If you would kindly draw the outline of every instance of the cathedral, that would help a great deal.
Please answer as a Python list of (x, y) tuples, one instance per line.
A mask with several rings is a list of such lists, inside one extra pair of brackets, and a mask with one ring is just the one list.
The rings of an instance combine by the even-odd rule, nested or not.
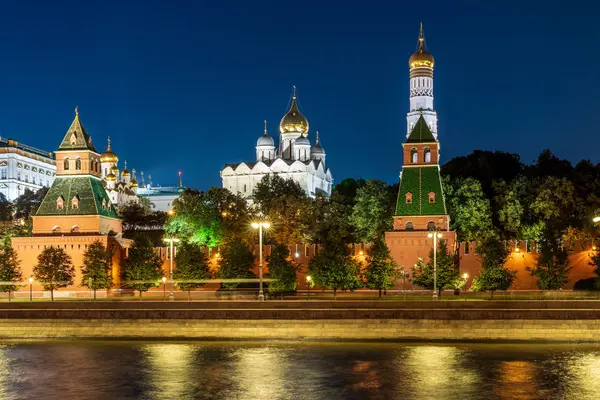
[(311, 146), (309, 138), (309, 123), (307, 119), (300, 111), (297, 103), (296, 88), (294, 87), (291, 106), (289, 110), (280, 121), (279, 128), (280, 135), (277, 147), (274, 139), (268, 134), (266, 120), (263, 134), (258, 138), (256, 146), (256, 161), (233, 164), (229, 164), (221, 171), (222, 187), (251, 200), (254, 189), (259, 182), (267, 175), (278, 175), (285, 179), (291, 179), (297, 182), (309, 196), (314, 198), (317, 194), (330, 195), (332, 190), (333, 182), (331, 171), (326, 166), (326, 154), (321, 144), (318, 130), (315, 136), (315, 144)]

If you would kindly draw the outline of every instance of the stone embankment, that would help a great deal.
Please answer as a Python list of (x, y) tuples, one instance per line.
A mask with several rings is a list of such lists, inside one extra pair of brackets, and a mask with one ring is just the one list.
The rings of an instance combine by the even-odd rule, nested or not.
[(481, 301), (467, 302), (445, 301), (270, 301), (261, 303), (253, 301), (235, 302), (141, 302), (129, 301), (77, 302), (0, 303), (0, 339), (66, 338), (175, 339), (273, 339), (296, 340), (394, 340), (557, 341), (600, 341), (600, 301)]

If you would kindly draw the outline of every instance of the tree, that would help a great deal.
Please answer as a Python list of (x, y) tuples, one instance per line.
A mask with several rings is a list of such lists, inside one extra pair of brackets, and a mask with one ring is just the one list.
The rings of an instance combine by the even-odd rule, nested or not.
[(96, 241), (89, 245), (84, 255), (83, 265), (81, 269), (82, 274), (81, 281), (81, 285), (89, 288), (93, 290), (94, 301), (96, 298), (96, 291), (99, 289), (109, 289), (112, 285), (112, 273), (111, 269), (112, 263), (112, 252), (107, 249), (100, 241)]
[(540, 251), (537, 258), (537, 265), (532, 267), (528, 265), (527, 269), (531, 274), (537, 278), (537, 285), (540, 290), (560, 290), (568, 281), (568, 273), (573, 268), (568, 265), (568, 252), (563, 246), (560, 235), (546, 227), (543, 238), (540, 243)]
[(11, 221), (13, 216), (13, 207), (12, 203), (9, 202), (4, 195), (5, 194), (0, 193), (0, 221), (4, 222), (5, 221)]
[(132, 247), (129, 248), (128, 255), (124, 265), (124, 277), (128, 286), (135, 290), (139, 290), (139, 298), (142, 299), (142, 294), (151, 287), (157, 285), (163, 275), (161, 267), (162, 263), (160, 256), (154, 250), (153, 245), (149, 237), (144, 234), (138, 234), (135, 239)]
[(496, 290), (507, 290), (512, 284), (516, 276), (516, 271), (507, 269), (505, 265), (510, 255), (510, 251), (506, 244), (494, 237), (489, 237), (478, 246), (478, 253), (482, 255), (482, 268), (481, 273), (478, 277), (474, 278), (471, 288), (472, 291), (490, 291), (492, 299)]
[(234, 281), (228, 282), (222, 282), (221, 285), (226, 288), (237, 288), (240, 284), (239, 279), (247, 279), (254, 276), (250, 271), (253, 267), (255, 258), (251, 250), (241, 241), (233, 242), (226, 246), (218, 262), (219, 266), (218, 274), (219, 278)]
[(551, 224), (553, 230), (559, 229), (561, 230), (565, 229), (576, 220), (581, 218), (581, 211), (575, 197), (575, 189), (571, 181), (566, 178), (559, 178), (552, 176), (548, 176), (543, 182), (534, 201), (530, 206), (532, 211), (542, 220), (547, 224)]
[[(438, 294), (441, 298), (442, 291), (446, 289), (453, 289), (457, 287), (460, 281), (459, 275), (454, 263), (454, 257), (448, 250), (446, 241), (441, 240), (437, 247), (437, 255), (436, 259), (437, 269), (437, 279), (436, 279)], [(429, 290), (434, 290), (434, 275), (433, 248), (429, 254), (430, 261), (426, 264), (421, 257), (416, 265), (412, 268), (412, 280), (414, 284)]]
[(178, 247), (175, 259), (176, 267), (173, 274), (179, 288), (188, 292), (188, 300), (191, 300), (191, 290), (197, 288), (204, 286), (206, 284), (205, 280), (210, 279), (212, 275), (210, 269), (207, 257), (203, 249), (199, 246), (195, 244), (182, 242)]
[(22, 281), (22, 273), (19, 260), (16, 252), (12, 247), (10, 238), (7, 238), (2, 241), (0, 249), (0, 291), (4, 292), (8, 292), (8, 299), (11, 300), (11, 293), (20, 289), (19, 283)]
[(391, 199), (387, 190), (387, 186), (384, 182), (376, 180), (368, 180), (365, 185), (357, 190), (356, 200), (350, 219), (350, 223), (354, 228), (357, 238), (362, 242), (369, 243), (381, 237), (385, 231), (391, 230), (393, 218), (392, 212), (393, 197)]
[(285, 245), (281, 244), (277, 244), (272, 247), (271, 254), (267, 257), (269, 276), (272, 280), (268, 283), (268, 289), (269, 293), (277, 294), (295, 291), (297, 286), (297, 278), (296, 274), (300, 270), (300, 266), (289, 258), (289, 248)]
[(367, 255), (366, 259), (367, 263), (365, 274), (366, 282), (366, 286), (371, 289), (375, 289), (379, 291), (379, 298), (382, 294), (382, 290), (385, 290), (393, 288), (396, 275), (396, 270), (397, 266), (395, 262), (390, 256), (389, 249), (384, 240), (380, 237), (375, 240), (367, 251)]
[(598, 276), (595, 280), (595, 288), (599, 290), (600, 290), (600, 252), (596, 251), (594, 251), (590, 261), (590, 265), (594, 267), (594, 273)]
[(309, 270), (312, 276), (315, 285), (334, 290), (334, 298), (337, 298), (337, 292), (339, 289), (346, 290), (354, 290), (361, 287), (362, 284), (358, 277), (360, 271), (360, 267), (358, 263), (354, 258), (350, 256), (347, 245), (339, 240), (335, 241), (330, 240), (324, 244), (323, 251), (309, 261)]
[(472, 178), (460, 178), (451, 183), (446, 179), (444, 182), (444, 188), (446, 195), (446, 203), (448, 206), (452, 224), (452, 228), (456, 230), (460, 241), (479, 241), (484, 239), (493, 230), (490, 201), (485, 195), (482, 189), (480, 182)]
[(14, 218), (18, 220), (22, 218), (27, 221), (31, 215), (34, 215), (45, 196), (49, 188), (43, 187), (34, 192), (28, 189), (25, 189), (24, 193), (15, 200), (13, 205), (14, 209)]
[(48, 247), (41, 252), (38, 256), (38, 263), (34, 266), (33, 271), (36, 280), (41, 283), (43, 289), (51, 291), (51, 300), (54, 301), (53, 291), (57, 289), (71, 285), (73, 282), (75, 271), (71, 257), (66, 253), (64, 249), (57, 247)]

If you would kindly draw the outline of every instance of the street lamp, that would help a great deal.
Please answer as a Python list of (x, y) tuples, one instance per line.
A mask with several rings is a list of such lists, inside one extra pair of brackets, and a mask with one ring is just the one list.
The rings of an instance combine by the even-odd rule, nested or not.
[(30, 299), (30, 302), (32, 302), (32, 284), (34, 279), (32, 278), (34, 277), (30, 277), (28, 280), (29, 281), (30, 297), (29, 295)]
[(167, 279), (164, 275), (162, 278), (163, 286), (163, 302), (166, 298), (166, 283)]
[(259, 222), (254, 222), (250, 225), (255, 229), (259, 229), (259, 290), (258, 301), (264, 301), (263, 284), (263, 243), (262, 245), (263, 237), (263, 229), (270, 229), (270, 223), (266, 221)]
[(174, 300), (173, 283), (173, 263), (174, 247), (174, 243), (177, 243), (181, 240), (177, 238), (165, 238), (162, 240), (170, 244), (170, 287), (169, 300)]
[(307, 299), (310, 299), (310, 291), (312, 280), (311, 276), (307, 276), (306, 279), (307, 286), (308, 290)]
[(437, 239), (442, 237), (442, 234), (439, 232), (432, 232), (428, 234), (428, 237), (433, 239), (433, 250), (434, 272), (434, 279), (433, 296), (433, 300), (437, 300), (438, 298), (437, 283)]
[(176, 212), (172, 209), (169, 209), (167, 212), (167, 213), (169, 216), (173, 216), (175, 213)]
[(600, 216), (597, 216), (593, 218), (593, 222), (595, 223), (599, 223), (600, 221)]
[(465, 272), (463, 275), (464, 283), (465, 301), (467, 301), (467, 283), (468, 277), (469, 275)]

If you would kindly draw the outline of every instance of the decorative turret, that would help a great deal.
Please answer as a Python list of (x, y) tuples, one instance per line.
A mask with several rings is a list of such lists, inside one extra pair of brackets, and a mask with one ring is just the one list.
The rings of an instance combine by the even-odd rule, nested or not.
[(306, 161), (310, 160), (310, 155), (311, 145), (309, 139), (302, 134), (298, 139), (295, 140), (294, 145), (294, 159), (301, 161)]
[(316, 131), (316, 141), (315, 145), (311, 148), (311, 157), (312, 159), (322, 161), (324, 164), (326, 155), (325, 152), (320, 143), (319, 131)]
[(274, 141), (272, 137), (268, 135), (267, 130), (267, 122), (265, 119), (264, 124), (264, 132), (262, 136), (257, 140), (256, 151), (256, 157), (257, 161), (269, 162), (275, 160), (275, 146)]
[(129, 184), (131, 179), (131, 175), (128, 169), (127, 168), (127, 161), (125, 161), (124, 164), (124, 169), (121, 173), (121, 179), (125, 184)]

